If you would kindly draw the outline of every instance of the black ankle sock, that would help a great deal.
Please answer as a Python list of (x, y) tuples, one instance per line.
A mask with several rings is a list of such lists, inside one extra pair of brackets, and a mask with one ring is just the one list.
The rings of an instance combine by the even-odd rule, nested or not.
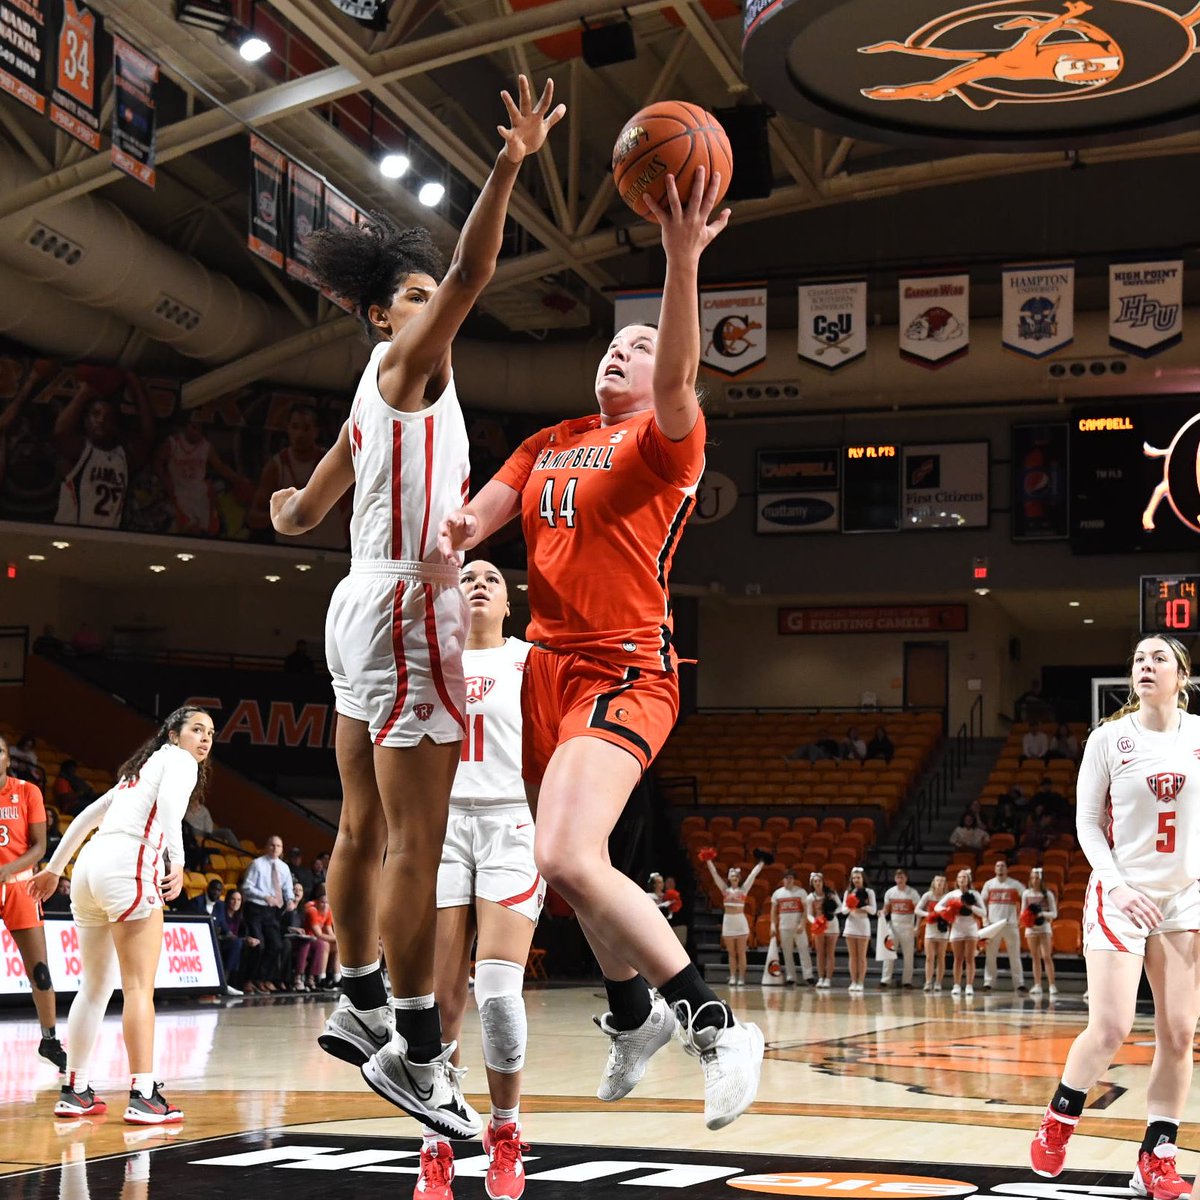
[(652, 1003), (649, 987), (641, 974), (635, 974), (631, 979), (617, 981), (603, 978), (610, 1011), (610, 1024), (618, 1031), (627, 1031), (640, 1027), (650, 1015)]
[(387, 997), (383, 982), (381, 970), (377, 968), (368, 974), (354, 977), (343, 976), (341, 983), (342, 990), (354, 1008), (361, 1010), (368, 1010), (382, 1007), (387, 1004)]
[(722, 1028), (731, 1027), (735, 1022), (731, 1009), (719, 1000), (713, 991), (704, 981), (695, 965), (690, 964), (661, 986), (659, 990), (668, 1004), (672, 1006), (681, 1001), (687, 1002), (694, 1016), (692, 1028), (703, 1028), (711, 1026)]
[(1070, 1088), (1060, 1081), (1049, 1107), (1054, 1113), (1073, 1118), (1079, 1118), (1082, 1114), (1088, 1092)]
[(396, 1030), (404, 1039), (407, 1046), (407, 1057), (414, 1063), (429, 1063), (442, 1052), (440, 1014), (437, 1003), (428, 1008), (416, 1009), (394, 1008)]
[(1178, 1123), (1165, 1120), (1154, 1120), (1149, 1123), (1140, 1148), (1141, 1152), (1151, 1153), (1161, 1144), (1165, 1142), (1175, 1144), (1177, 1140), (1178, 1130)]

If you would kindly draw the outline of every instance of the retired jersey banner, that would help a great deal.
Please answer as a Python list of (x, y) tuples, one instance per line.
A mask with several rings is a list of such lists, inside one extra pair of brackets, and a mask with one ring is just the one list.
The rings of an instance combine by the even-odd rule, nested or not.
[(1142, 357), (1150, 357), (1176, 345), (1182, 340), (1182, 296), (1183, 260), (1160, 260), (1132, 263), (1112, 264), (1109, 269), (1110, 297), (1109, 343), (1115, 348)]
[(1007, 268), (1002, 273), (1003, 310), (1002, 339), (1005, 348), (1033, 358), (1043, 358), (1069, 345), (1074, 339), (1073, 313), (1075, 272), (1074, 262), (1061, 264), (1023, 266)]
[(801, 359), (830, 371), (834, 371), (857, 361), (865, 355), (867, 346), (866, 296), (868, 283), (864, 280), (799, 285), (798, 355)]
[(101, 149), (99, 83), (103, 76), (99, 50), (99, 28), (96, 16), (85, 5), (74, 0), (62, 0), (57, 37), (57, 53), (49, 113), (51, 122), (93, 151)]
[(268, 143), (252, 135), (250, 139), (252, 182), (251, 180), (248, 245), (250, 250), (279, 268), (284, 266), (284, 231), (285, 201), (284, 182), (288, 161), (283, 153)]
[(120, 37), (114, 37), (114, 97), (111, 153), (113, 165), (151, 188), (155, 187), (156, 98), (155, 91), (159, 75), (158, 65)]
[(702, 288), (700, 294), (701, 338), (702, 346), (701, 365), (726, 378), (734, 379), (743, 377), (763, 365), (767, 356), (767, 336), (766, 319), (767, 291), (765, 285), (745, 285), (735, 288), (726, 287), (709, 289)]
[[(324, 194), (324, 226), (333, 229), (342, 230), (354, 227), (359, 223), (360, 213), (356, 206), (346, 197), (326, 182)], [(322, 294), (349, 314), (354, 312), (354, 303), (325, 288), (321, 288)]]
[(47, 68), (50, 35), (47, 19), (47, 0), (0, 0), (0, 89), (42, 115), (46, 110)]
[(899, 280), (899, 346), (902, 359), (936, 370), (965, 355), (969, 347), (969, 276), (965, 274), (909, 278)]
[(982, 441), (903, 446), (902, 507), (901, 530), (966, 527), (985, 528), (989, 525), (989, 442)]
[(304, 243), (309, 234), (323, 225), (324, 182), (320, 177), (288, 159), (288, 206), (286, 268), (288, 275), (317, 288), (316, 279), (311, 269), (311, 261)]
[(614, 332), (633, 324), (658, 324), (661, 313), (662, 289), (618, 291), (614, 299)]

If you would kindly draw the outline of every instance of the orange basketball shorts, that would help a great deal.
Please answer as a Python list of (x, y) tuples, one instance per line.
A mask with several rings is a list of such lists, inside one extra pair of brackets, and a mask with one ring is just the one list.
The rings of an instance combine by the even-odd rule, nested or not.
[(675, 673), (620, 666), (573, 653), (558, 652), (535, 646), (527, 658), (522, 687), (523, 745), (523, 777), (527, 783), (540, 785), (555, 747), (576, 736), (595, 737), (622, 748), (635, 757), (644, 772), (665, 743), (680, 709), (678, 679)]
[(43, 923), (40, 905), (26, 890), (26, 879), (8, 881), (0, 886), (0, 921), (10, 932), (41, 927)]

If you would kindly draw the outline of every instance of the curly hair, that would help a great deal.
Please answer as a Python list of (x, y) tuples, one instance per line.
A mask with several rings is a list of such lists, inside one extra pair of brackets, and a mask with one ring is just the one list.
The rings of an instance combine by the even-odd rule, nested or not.
[(350, 228), (325, 227), (310, 234), (304, 243), (317, 279), (326, 288), (352, 303), (370, 339), (380, 335), (367, 316), (371, 305), (389, 308), (399, 287), (410, 274), (424, 273), (439, 281), (444, 273), (444, 262), (429, 232), (421, 227), (400, 228), (384, 213), (372, 210), (367, 221)]
[[(162, 723), (153, 735), (149, 738), (122, 763), (117, 772), (117, 780), (135, 780), (142, 768), (152, 755), (163, 746), (171, 743), (171, 733), (178, 735), (191, 717), (197, 714), (210, 716), (205, 710), (196, 706), (184, 706), (173, 711)], [(209, 778), (209, 763), (207, 759), (199, 764), (198, 778), (191, 799), (204, 796)]]

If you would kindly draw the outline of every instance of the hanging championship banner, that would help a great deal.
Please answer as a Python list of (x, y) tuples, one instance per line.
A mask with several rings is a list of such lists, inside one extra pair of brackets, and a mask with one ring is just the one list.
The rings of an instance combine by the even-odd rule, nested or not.
[(311, 261), (304, 246), (304, 239), (322, 224), (324, 192), (324, 184), (321, 178), (288, 159), (288, 204), (286, 270), (289, 275), (314, 287), (318, 285), (311, 269)]
[(1114, 348), (1143, 357), (1150, 357), (1174, 346), (1182, 340), (1182, 294), (1183, 260), (1160, 260), (1134, 263), (1112, 264), (1109, 270), (1110, 292), (1110, 315), (1109, 342)]
[(248, 245), (250, 250), (279, 268), (284, 267), (284, 179), (288, 162), (284, 154), (273, 146), (252, 135), (250, 139), (251, 161), (251, 187), (249, 199), (249, 222)]
[[(350, 200), (326, 182), (324, 193), (324, 227), (340, 230), (352, 228), (358, 224), (361, 217), (359, 210)], [(355, 312), (353, 303), (327, 289), (321, 288), (322, 294), (345, 311), (351, 313)]]
[(969, 276), (964, 274), (950, 276), (909, 278), (899, 280), (899, 347), (902, 358), (931, 369), (937, 369), (965, 355), (969, 347)]
[(1071, 344), (1074, 336), (1073, 319), (1075, 263), (1006, 268), (1002, 273), (1003, 310), (1002, 327), (1002, 343), (1005, 348), (1033, 358), (1044, 358)]
[(701, 365), (726, 378), (734, 379), (743, 377), (764, 364), (767, 356), (767, 339), (766, 316), (767, 294), (765, 285), (744, 285), (736, 288), (700, 289), (701, 338), (702, 346)]
[(159, 74), (158, 64), (119, 37), (114, 36), (114, 97), (111, 153), (113, 165), (151, 188), (155, 188), (156, 178), (155, 164), (156, 112), (155, 90)]
[(46, 84), (49, 38), (46, 0), (0, 0), (0, 89), (40, 114), (46, 112)]
[(62, 0), (57, 40), (57, 54), (49, 112), (50, 120), (65, 132), (94, 151), (100, 149), (100, 107), (97, 83), (103, 76), (98, 53), (98, 28), (96, 16), (85, 5), (74, 0)]
[(803, 360), (830, 371), (834, 371), (857, 361), (865, 355), (867, 344), (866, 300), (867, 284), (864, 280), (799, 285), (798, 355)]
[(657, 326), (661, 313), (662, 289), (653, 290), (630, 290), (616, 293), (614, 300), (614, 332), (632, 324), (641, 324), (650, 323)]

